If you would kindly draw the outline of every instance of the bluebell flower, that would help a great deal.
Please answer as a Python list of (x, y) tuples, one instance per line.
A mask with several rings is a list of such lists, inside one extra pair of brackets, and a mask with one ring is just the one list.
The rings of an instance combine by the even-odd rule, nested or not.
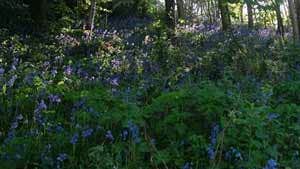
[(56, 95), (50, 94), (52, 95), (48, 95), (50, 96), (48, 97), (51, 103), (60, 103), (61, 101), (60, 97), (57, 95)]
[(71, 75), (73, 70), (71, 66), (66, 66), (68, 67), (65, 67), (64, 73), (67, 75)]
[(263, 169), (277, 169), (278, 165), (276, 161), (277, 160), (272, 159), (268, 160), (268, 161), (266, 165)]
[(111, 131), (110, 130), (106, 132), (105, 137), (107, 140), (112, 141), (114, 140), (114, 137)]
[(112, 78), (110, 80), (110, 84), (113, 86), (119, 86), (119, 78), (117, 77)]
[(41, 100), (37, 106), (35, 110), (35, 112), (39, 112), (43, 110), (47, 109), (47, 105), (45, 104), (44, 100)]
[(214, 160), (215, 158), (215, 150), (213, 146), (211, 144), (207, 149), (208, 156), (210, 160)]
[(16, 116), (16, 120), (18, 121), (23, 120), (23, 116), (24, 115), (20, 114)]
[(15, 123), (14, 121), (11, 125), (11, 129), (15, 129), (18, 128), (18, 124), (19, 125), (17, 121)]
[(78, 142), (79, 136), (78, 132), (77, 134), (76, 132), (72, 137), (70, 141), (70, 143), (74, 145)]
[(54, 77), (55, 77), (57, 73), (58, 73), (56, 69), (52, 69), (51, 71), (51, 75)]
[(57, 125), (55, 128), (55, 131), (58, 133), (60, 133), (64, 131), (64, 129), (61, 125)]
[(182, 168), (183, 169), (192, 169), (191, 165), (192, 164), (188, 162), (184, 164)]
[(12, 87), (14, 84), (17, 78), (17, 75), (16, 75), (12, 76), (12, 78), (8, 81), (7, 85), (10, 87)]
[(45, 124), (45, 120), (42, 115), (41, 113), (43, 109), (44, 110), (47, 109), (47, 105), (45, 104), (44, 100), (41, 100), (41, 102), (39, 102), (34, 111), (34, 120), (40, 125), (44, 126)]
[(124, 129), (121, 134), (121, 137), (123, 141), (126, 141), (128, 137), (129, 133), (127, 129)]
[(128, 126), (130, 133), (130, 134), (135, 143), (139, 143), (141, 139), (140, 140), (139, 131), (139, 127), (131, 121), (128, 122)]
[(60, 153), (57, 157), (56, 159), (61, 162), (62, 162), (68, 159), (68, 155), (65, 153)]
[(1, 76), (5, 73), (5, 69), (1, 68), (0, 69), (0, 76)]
[(230, 161), (234, 161), (243, 160), (242, 155), (236, 148), (231, 147), (230, 150), (225, 153), (225, 159)]
[(211, 138), (211, 144), (214, 145), (218, 142), (217, 141), (218, 134), (220, 131), (219, 125), (215, 124), (214, 124), (212, 128), (211, 133), (210, 140)]
[(82, 137), (86, 138), (91, 136), (93, 132), (93, 130), (91, 127), (90, 129), (84, 130), (82, 133)]
[(278, 118), (279, 116), (279, 114), (275, 113), (269, 113), (268, 116), (268, 120), (271, 121)]

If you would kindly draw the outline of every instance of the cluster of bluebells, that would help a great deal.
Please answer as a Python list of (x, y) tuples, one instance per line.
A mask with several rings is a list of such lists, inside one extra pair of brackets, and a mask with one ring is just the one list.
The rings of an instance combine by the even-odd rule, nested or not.
[(192, 169), (192, 164), (190, 162), (186, 162), (183, 166), (182, 169)]
[(4, 145), (8, 144), (15, 136), (16, 132), (16, 130), (19, 126), (20, 122), (23, 120), (23, 116), (24, 115), (20, 114), (16, 116), (14, 120), (11, 124), (11, 126), (8, 132), (7, 136), (4, 141), (3, 144)]
[(50, 94), (48, 98), (49, 98), (50, 102), (50, 103), (55, 104), (57, 104), (61, 102), (61, 99), (58, 95)]
[(235, 162), (241, 160), (243, 160), (242, 154), (241, 153), (238, 149), (231, 147), (225, 154), (225, 159), (229, 161)]
[(279, 118), (279, 114), (275, 113), (269, 113), (268, 116), (268, 120), (271, 121), (276, 119)]
[(276, 160), (272, 159), (270, 159), (268, 160), (266, 166), (262, 169), (277, 169), (278, 168), (278, 164)]
[(220, 128), (218, 124), (213, 124), (211, 131), (210, 140), (210, 144), (207, 150), (208, 156), (210, 160), (214, 160), (216, 155), (216, 151), (215, 149), (217, 142), (217, 138), (220, 131)]
[(59, 169), (61, 168), (63, 162), (67, 160), (68, 159), (68, 155), (65, 153), (59, 153), (57, 157), (56, 158), (56, 168)]
[(75, 133), (72, 137), (70, 141), (71, 144), (73, 145), (77, 144), (77, 143), (79, 139), (79, 134), (77, 133)]
[(47, 109), (47, 105), (45, 104), (44, 100), (41, 100), (38, 104), (34, 111), (34, 121), (38, 123), (36, 124), (38, 124), (42, 126), (46, 125), (45, 124), (45, 120), (42, 114), (42, 111)]
[(5, 69), (1, 67), (0, 68), (0, 76), (3, 76), (5, 72)]
[(129, 121), (128, 124), (128, 129), (129, 127), (130, 134), (132, 138), (135, 143), (139, 143), (141, 141), (140, 136), (139, 127), (131, 121)]
[(88, 128), (90, 129), (87, 129), (83, 131), (82, 132), (82, 136), (83, 138), (87, 138), (91, 136), (93, 134), (94, 130), (92, 128)]
[(13, 75), (9, 81), (8, 80), (7, 84), (9, 87), (13, 87), (15, 83), (15, 82), (17, 79), (17, 75)]
[(113, 142), (114, 141), (114, 137), (111, 131), (109, 130), (108, 130), (105, 135), (105, 137), (108, 141)]

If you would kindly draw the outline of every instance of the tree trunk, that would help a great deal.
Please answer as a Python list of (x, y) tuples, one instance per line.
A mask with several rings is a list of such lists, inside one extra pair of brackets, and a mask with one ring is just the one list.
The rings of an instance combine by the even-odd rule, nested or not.
[(240, 21), (242, 25), (244, 23), (244, 19), (243, 14), (244, 16), (244, 10), (243, 9), (244, 5), (245, 4), (241, 3), (240, 8)]
[(184, 11), (184, 4), (183, 0), (177, 0), (177, 7), (178, 15), (178, 19), (184, 19), (185, 16)]
[(288, 0), (289, 6), (289, 13), (291, 14), (289, 14), (292, 26), (293, 32), (293, 36), (295, 40), (299, 40), (299, 29), (297, 19), (297, 15), (295, 9), (295, 4), (293, 0)]
[(295, 0), (295, 7), (296, 11), (295, 9), (296, 15), (298, 17), (296, 17), (298, 29), (298, 30), (300, 34), (300, 0)]
[(231, 28), (231, 24), (230, 13), (228, 4), (226, 0), (218, 0), (220, 12), (221, 13), (222, 29), (225, 31), (229, 30)]
[(275, 2), (275, 8), (277, 23), (277, 30), (278, 34), (280, 34), (283, 38), (284, 34), (284, 30), (283, 19), (281, 15), (280, 4), (279, 4)]
[(248, 17), (248, 26), (251, 30), (254, 26), (254, 22), (253, 13), (253, 8), (251, 2), (247, 1), (246, 3), (247, 7)]
[(171, 31), (175, 30), (175, 0), (165, 0), (165, 6), (166, 18), (166, 22), (167, 26)]
[(92, 34), (94, 27), (94, 22), (96, 13), (96, 9), (97, 5), (96, 7), (97, 3), (96, 5), (96, 0), (92, 0), (91, 3), (89, 18), (88, 24), (90, 25), (89, 29), (91, 32)]

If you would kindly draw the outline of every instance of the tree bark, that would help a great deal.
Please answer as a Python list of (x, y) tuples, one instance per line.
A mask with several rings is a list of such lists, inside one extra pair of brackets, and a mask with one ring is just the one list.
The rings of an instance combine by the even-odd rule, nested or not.
[(218, 3), (221, 15), (222, 27), (223, 30), (226, 31), (230, 29), (231, 28), (231, 24), (230, 13), (228, 4), (226, 0), (218, 0)]
[(178, 15), (178, 19), (184, 19), (185, 16), (184, 11), (184, 4), (183, 0), (177, 0), (177, 7)]
[(244, 22), (244, 17), (243, 19), (244, 12), (243, 8), (244, 6), (243, 2), (240, 6), (240, 21), (242, 25)]
[(97, 5), (96, 7), (97, 3), (96, 5), (96, 0), (92, 0), (91, 3), (89, 18), (88, 24), (90, 25), (89, 29), (91, 32), (92, 34), (94, 27), (94, 22), (96, 13), (96, 9)]
[(165, 4), (166, 22), (167, 26), (171, 31), (175, 30), (175, 0), (165, 0)]
[(295, 40), (299, 40), (299, 29), (298, 25), (297, 16), (295, 9), (295, 4), (293, 0), (288, 0), (289, 8), (289, 14), (292, 26), (293, 32), (293, 36)]
[(276, 1), (274, 5), (276, 14), (277, 22), (277, 32), (282, 36), (284, 36), (284, 30), (283, 19), (281, 13), (280, 6), (279, 2), (278, 4)]
[(295, 10), (297, 23), (299, 34), (300, 32), (300, 0), (295, 0)]
[(254, 22), (253, 13), (253, 8), (251, 2), (247, 1), (246, 2), (247, 7), (248, 19), (248, 26), (251, 30), (254, 26)]

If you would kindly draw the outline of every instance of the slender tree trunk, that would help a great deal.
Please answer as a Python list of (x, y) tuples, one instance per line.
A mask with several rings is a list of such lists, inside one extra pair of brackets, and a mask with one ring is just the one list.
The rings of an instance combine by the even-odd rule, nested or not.
[(90, 26), (90, 30), (92, 34), (94, 27), (94, 22), (96, 13), (97, 3), (96, 5), (96, 0), (92, 0), (91, 3), (89, 18), (88, 24), (89, 22)]
[(293, 0), (288, 0), (289, 6), (289, 13), (291, 14), (289, 14), (292, 26), (293, 32), (293, 36), (295, 40), (299, 40), (299, 29), (298, 25), (297, 16), (295, 9), (295, 4)]
[(241, 3), (240, 8), (240, 21), (243, 25), (244, 21), (244, 17), (243, 16), (244, 14), (244, 10), (243, 9), (244, 5), (245, 4)]
[(300, 32), (300, 0), (295, 0), (295, 8), (296, 16), (298, 17), (296, 17), (298, 29), (299, 34)]
[(213, 20), (212, 17), (212, 11), (211, 7), (210, 0), (207, 1), (207, 6), (209, 21), (209, 22), (211, 25), (213, 21), (211, 20)]
[(168, 27), (171, 31), (175, 30), (175, 0), (165, 0), (166, 19), (166, 23)]
[(184, 19), (185, 16), (184, 11), (184, 4), (183, 0), (177, 0), (177, 7), (178, 15), (178, 19)]
[(283, 38), (284, 34), (284, 28), (282, 14), (281, 16), (280, 4), (279, 4), (275, 2), (275, 9), (277, 21), (277, 31)]
[(253, 8), (251, 2), (247, 1), (246, 3), (247, 7), (248, 17), (248, 26), (251, 30), (254, 26), (254, 22), (253, 13)]
[(226, 0), (218, 0), (219, 6), (220, 11), (221, 15), (222, 29), (225, 31), (229, 30), (231, 28), (231, 24), (230, 13), (228, 4)]

